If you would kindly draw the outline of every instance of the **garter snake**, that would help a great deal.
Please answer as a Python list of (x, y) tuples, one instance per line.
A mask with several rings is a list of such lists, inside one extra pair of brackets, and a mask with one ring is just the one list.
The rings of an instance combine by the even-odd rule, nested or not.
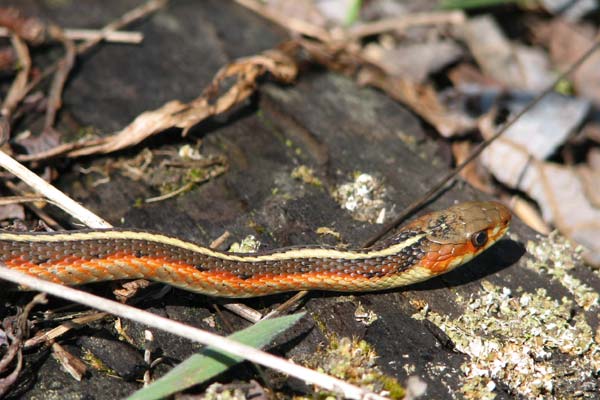
[(296, 290), (369, 291), (403, 286), (426, 280), (449, 271), (465, 263), (495, 243), (507, 230), (512, 215), (506, 207), (496, 202), (467, 202), (416, 218), (398, 230), (393, 236), (367, 248), (344, 250), (315, 246), (291, 247), (246, 254), (217, 251), (194, 243), (157, 233), (124, 229), (86, 230), (46, 233), (0, 233), (0, 261), (10, 268), (54, 282), (69, 285), (75, 285), (108, 280), (143, 278), (170, 284), (191, 291), (220, 297), (251, 297)]

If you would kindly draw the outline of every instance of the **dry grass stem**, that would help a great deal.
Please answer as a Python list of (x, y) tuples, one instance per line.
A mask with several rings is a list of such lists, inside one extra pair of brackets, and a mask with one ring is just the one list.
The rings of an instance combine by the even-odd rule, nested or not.
[(318, 27), (303, 20), (281, 15), (270, 8), (255, 0), (234, 0), (239, 4), (251, 10), (265, 18), (289, 30), (294, 33), (311, 37), (327, 43), (332, 40), (330, 33), (325, 29)]
[[(141, 32), (127, 31), (114, 31), (104, 32), (100, 30), (86, 29), (65, 29), (64, 31), (65, 37), (71, 40), (95, 40), (100, 39), (107, 42), (114, 43), (137, 44), (141, 43), (143, 40), (143, 35)], [(8, 37), (11, 33), (9, 29), (0, 26), (0, 37)]]
[(15, 35), (11, 35), (11, 42), (18, 57), (20, 68), (15, 79), (14, 79), (2, 105), (1, 114), (9, 120), (16, 107), (27, 92), (28, 81), (31, 68), (31, 60), (28, 48), (26, 44), (22, 39)]
[(326, 390), (332, 391), (350, 399), (384, 400), (386, 398), (327, 375), (295, 364), (286, 360), (229, 339), (129, 306), (65, 286), (45, 281), (38, 278), (9, 269), (0, 264), (0, 278), (43, 292), (78, 303), (153, 327), (206, 345), (279, 371), (302, 380), (307, 383), (319, 386)]
[(352, 40), (359, 39), (366, 36), (370, 36), (392, 31), (401, 32), (411, 27), (429, 25), (456, 25), (463, 24), (466, 20), (466, 16), (463, 11), (440, 11), (438, 12), (428, 12), (407, 14), (399, 17), (378, 20), (374, 22), (360, 24), (350, 29), (347, 34), (347, 39)]
[(41, 194), (69, 214), (91, 228), (111, 228), (110, 224), (81, 205), (47, 182), (5, 153), (0, 150), (0, 166), (6, 169), (23, 181), (35, 191)]

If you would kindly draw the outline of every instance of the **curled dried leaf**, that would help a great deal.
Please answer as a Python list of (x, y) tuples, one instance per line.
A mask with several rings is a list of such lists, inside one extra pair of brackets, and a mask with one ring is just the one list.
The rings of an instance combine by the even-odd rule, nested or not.
[[(184, 134), (195, 125), (209, 117), (221, 114), (240, 104), (256, 91), (260, 77), (267, 73), (280, 82), (288, 83), (294, 80), (297, 74), (297, 67), (294, 60), (283, 52), (278, 50), (269, 50), (259, 55), (240, 59), (222, 68), (216, 75), (212, 82), (202, 95), (188, 103), (184, 103), (178, 100), (169, 101), (160, 108), (142, 113), (123, 129), (110, 136), (99, 139), (95, 139), (61, 145), (40, 153), (18, 156), (18, 160), (25, 161), (40, 160), (63, 155), (70, 157), (76, 157), (94, 154), (104, 154), (124, 149), (138, 144), (147, 138), (174, 127), (183, 129)], [(234, 82), (220, 95), (220, 90), (228, 78), (233, 78)]]

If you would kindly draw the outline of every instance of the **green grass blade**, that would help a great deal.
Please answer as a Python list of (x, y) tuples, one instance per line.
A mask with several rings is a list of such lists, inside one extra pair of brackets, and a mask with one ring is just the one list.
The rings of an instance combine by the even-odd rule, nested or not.
[(356, 22), (359, 18), (362, 5), (362, 0), (352, 0), (352, 3), (351, 3), (345, 19), (344, 24), (345, 26), (349, 26)]
[[(188, 358), (152, 384), (132, 394), (127, 400), (147, 400), (160, 399), (190, 387), (204, 382), (225, 371), (232, 366), (242, 362), (243, 358), (208, 347), (203, 351)], [(256, 348), (261, 348), (271, 342), (273, 338), (293, 325), (302, 317), (304, 313), (290, 315), (261, 321), (254, 325), (228, 336), (228, 338)]]

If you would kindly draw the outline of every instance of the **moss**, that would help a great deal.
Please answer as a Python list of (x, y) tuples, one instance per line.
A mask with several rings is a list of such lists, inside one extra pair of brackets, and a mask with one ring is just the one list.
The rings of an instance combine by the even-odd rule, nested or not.
[(291, 175), (294, 179), (301, 180), (303, 183), (312, 185), (316, 187), (322, 187), (323, 185), (322, 181), (314, 175), (314, 170), (304, 165), (302, 165), (297, 167), (292, 171)]
[(248, 226), (249, 227), (255, 231), (258, 235), (265, 233), (267, 229), (262, 225), (258, 224), (257, 222), (253, 220), (249, 220), (247, 224)]
[(232, 243), (228, 251), (235, 253), (253, 253), (257, 251), (260, 246), (260, 241), (256, 239), (253, 235), (247, 235), (240, 243), (236, 242)]
[(202, 397), (205, 400), (246, 400), (246, 396), (242, 390), (238, 388), (230, 388), (223, 385), (219, 383), (214, 383), (208, 387)]
[(118, 377), (118, 374), (104, 363), (104, 362), (89, 350), (87, 349), (83, 349), (82, 360), (92, 368), (97, 371), (104, 373), (111, 376)]
[[(377, 354), (366, 341), (347, 337), (338, 338), (330, 334), (329, 345), (321, 347), (310, 357), (304, 361), (304, 365), (343, 380), (352, 384), (363, 387), (393, 399), (402, 399), (405, 393), (403, 386), (394, 378), (383, 374), (376, 365)], [(324, 391), (317, 391), (316, 397), (322, 399), (330, 398), (332, 393)]]

